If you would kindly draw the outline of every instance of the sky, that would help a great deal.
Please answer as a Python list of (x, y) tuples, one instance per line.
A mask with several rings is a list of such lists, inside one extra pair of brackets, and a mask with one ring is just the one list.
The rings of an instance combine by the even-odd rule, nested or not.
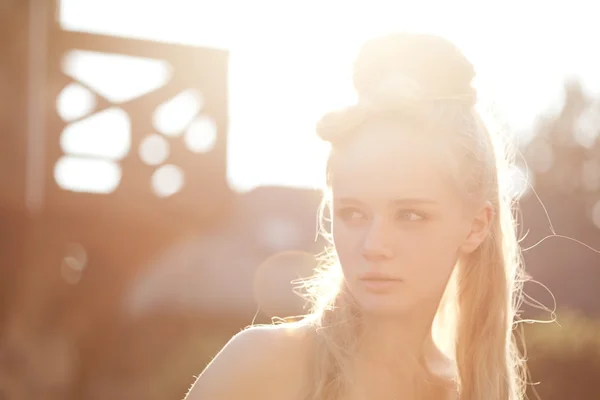
[(413, 30), (441, 34), (454, 41), (474, 63), (478, 74), (476, 86), (484, 103), (495, 103), (494, 116), (512, 131), (526, 134), (538, 114), (559, 108), (561, 101), (561, 83), (570, 75), (581, 78), (588, 93), (600, 94), (600, 57), (590, 49), (598, 47), (593, 38), (600, 38), (600, 28), (592, 2), (494, 1), (426, 1), (412, 2), (373, 0), (352, 2), (335, 0), (292, 2), (265, 0), (246, 2), (236, 0), (202, 1), (197, 0), (63, 0), (60, 9), (60, 22), (65, 29), (227, 49), (231, 51), (230, 66), (230, 99), (228, 143), (228, 180), (233, 189), (244, 191), (263, 185), (309, 188), (320, 187), (324, 181), (324, 168), (327, 146), (315, 137), (314, 124), (324, 112), (353, 100), (350, 82), (350, 66), (358, 46), (370, 36), (396, 30)]

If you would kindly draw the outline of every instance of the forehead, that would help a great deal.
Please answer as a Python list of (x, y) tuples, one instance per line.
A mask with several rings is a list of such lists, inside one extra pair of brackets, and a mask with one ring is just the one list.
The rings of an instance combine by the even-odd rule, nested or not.
[(456, 169), (451, 154), (449, 140), (438, 135), (420, 134), (413, 130), (396, 128), (392, 126), (377, 126), (361, 132), (342, 147), (333, 151), (331, 160), (330, 171), (331, 184), (334, 197), (351, 197), (381, 199), (400, 198), (427, 198), (439, 201), (450, 200), (457, 195), (453, 178)]

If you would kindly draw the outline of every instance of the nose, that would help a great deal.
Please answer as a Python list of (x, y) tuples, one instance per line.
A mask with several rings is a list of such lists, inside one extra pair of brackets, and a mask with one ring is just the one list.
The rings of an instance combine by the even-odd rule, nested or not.
[(392, 248), (389, 244), (389, 235), (387, 231), (388, 229), (384, 221), (375, 219), (366, 234), (363, 243), (362, 254), (364, 258), (370, 261), (381, 261), (381, 260), (393, 258), (394, 252)]

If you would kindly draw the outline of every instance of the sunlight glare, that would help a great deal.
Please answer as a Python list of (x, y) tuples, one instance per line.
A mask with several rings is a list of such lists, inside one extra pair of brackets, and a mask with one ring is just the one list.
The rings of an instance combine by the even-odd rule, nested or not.
[[(230, 49), (230, 94), (227, 176), (231, 187), (243, 191), (262, 185), (278, 185), (294, 187), (321, 187), (324, 182), (324, 166), (327, 149), (314, 135), (314, 125), (321, 114), (354, 98), (349, 77), (351, 61), (359, 44), (369, 36), (395, 30), (418, 30), (443, 34), (458, 44), (478, 68), (478, 81), (498, 107), (498, 114), (506, 117), (508, 125), (516, 131), (528, 131), (540, 111), (558, 107), (563, 76), (575, 74), (590, 84), (592, 89), (600, 89), (596, 75), (600, 61), (590, 49), (600, 30), (594, 19), (596, 13), (582, 4), (507, 1), (495, 4), (471, 1), (422, 3), (389, 1), (327, 2), (308, 2), (295, 6), (267, 0), (259, 0), (251, 6), (229, 0), (219, 2), (116, 0), (63, 0), (61, 6), (61, 24), (68, 29)], [(127, 75), (117, 74), (110, 82), (112, 86), (127, 83)], [(553, 23), (559, 16), (564, 25), (558, 30)], [(546, 18), (538, 19), (540, 6)], [(531, 29), (531, 21), (536, 21), (535, 29)]]
[(55, 165), (54, 173), (56, 184), (63, 189), (75, 192), (81, 192), (101, 194), (108, 194), (117, 189), (121, 180), (121, 169), (117, 163), (106, 160), (81, 158), (73, 156), (63, 156)]

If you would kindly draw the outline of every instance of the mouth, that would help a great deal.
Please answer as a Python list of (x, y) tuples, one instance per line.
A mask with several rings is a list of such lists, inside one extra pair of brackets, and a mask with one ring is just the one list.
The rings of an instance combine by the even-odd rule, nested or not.
[(401, 279), (389, 277), (385, 277), (365, 276), (360, 279), (360, 281), (363, 285), (366, 290), (370, 292), (377, 293), (383, 293), (388, 292), (396, 288), (399, 284), (403, 283)]

